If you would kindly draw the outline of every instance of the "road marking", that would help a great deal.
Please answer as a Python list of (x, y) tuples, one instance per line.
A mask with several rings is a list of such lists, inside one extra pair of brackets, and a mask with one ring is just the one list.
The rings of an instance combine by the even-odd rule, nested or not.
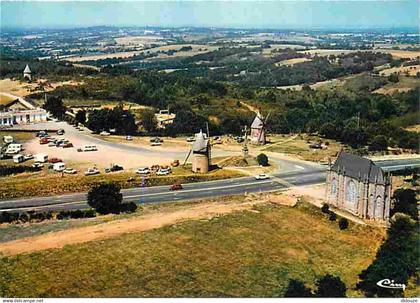
[(299, 165), (294, 165), (294, 167), (300, 170), (304, 170), (305, 168)]

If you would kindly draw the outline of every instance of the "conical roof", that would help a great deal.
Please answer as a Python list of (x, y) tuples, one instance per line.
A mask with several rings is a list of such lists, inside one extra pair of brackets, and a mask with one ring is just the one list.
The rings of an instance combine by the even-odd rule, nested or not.
[(200, 133), (196, 134), (196, 138), (193, 144), (192, 148), (193, 152), (206, 152), (207, 150), (208, 144), (208, 140), (204, 135), (200, 129)]
[(31, 71), (28, 65), (27, 64), (24, 70), (24, 73), (31, 73)]
[(255, 128), (259, 129), (263, 128), (264, 122), (263, 124), (262, 117), (260, 114), (257, 114), (251, 126), (251, 128), (252, 128), (256, 129)]

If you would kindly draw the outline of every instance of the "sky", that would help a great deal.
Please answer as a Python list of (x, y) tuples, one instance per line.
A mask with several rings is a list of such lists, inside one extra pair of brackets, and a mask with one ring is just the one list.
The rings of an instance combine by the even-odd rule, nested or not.
[(350, 29), (419, 27), (419, 0), (401, 0), (397, 1), (387, 0), (364, 0), (360, 1), (348, 0), (329, 1), (325, 0), (265, 1), (201, 1), (197, 0), (185, 1), (150, 1), (12, 1), (0, 1), (1, 19), (0, 25), (3, 29), (10, 28), (66, 28), (107, 25), (116, 26), (146, 26), (179, 27), (187, 26), (202, 27), (268, 28), (277, 29)]

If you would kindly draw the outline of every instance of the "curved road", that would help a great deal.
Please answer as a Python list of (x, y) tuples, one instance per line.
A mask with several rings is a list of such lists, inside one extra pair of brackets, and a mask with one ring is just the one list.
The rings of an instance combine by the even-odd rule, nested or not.
[[(325, 182), (326, 172), (326, 167), (308, 162), (277, 159), (272, 158), (272, 160), (282, 167), (282, 171), (272, 174), (270, 179), (266, 180), (257, 180), (253, 177), (245, 177), (214, 181), (183, 184), (184, 189), (179, 191), (170, 191), (168, 186), (160, 186), (145, 188), (134, 188), (121, 190), (125, 201), (133, 201), (137, 203), (158, 203), (190, 200), (222, 196), (256, 192), (267, 192), (280, 190), (295, 186), (320, 184)], [(5, 211), (51, 210), (58, 210), (81, 209), (87, 207), (86, 198), (86, 193), (76, 193), (57, 196), (7, 200), (0, 200), (0, 212)], [(399, 170), (409, 167), (420, 167), (420, 159), (409, 159), (407, 160), (397, 160), (377, 161), (376, 164), (387, 171)]]

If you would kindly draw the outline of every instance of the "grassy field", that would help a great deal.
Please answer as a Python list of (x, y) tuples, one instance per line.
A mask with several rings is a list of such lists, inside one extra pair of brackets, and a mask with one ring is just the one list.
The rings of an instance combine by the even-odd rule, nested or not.
[(362, 295), (353, 290), (359, 272), (370, 264), (384, 235), (384, 230), (351, 224), (348, 230), (340, 232), (336, 222), (331, 222), (321, 214), (319, 210), (306, 204), (294, 207), (265, 204), (254, 207), (252, 211), (237, 212), (208, 220), (190, 221), (145, 232), (126, 234), (116, 238), (77, 245), (66, 246), (62, 249), (0, 259), (0, 295), (6, 297), (179, 297), (273, 297), (282, 296), (289, 279), (297, 277), (313, 287), (313, 280), (327, 273), (339, 275), (349, 288), (348, 295), (357, 296)]
[[(0, 178), (1, 189), (0, 194), (0, 199), (37, 196), (45, 196), (75, 192), (87, 191), (93, 186), (105, 182), (115, 182), (124, 188), (140, 187), (142, 183), (142, 177), (132, 172), (127, 172), (104, 174), (103, 171), (100, 175), (90, 176), (85, 176), (80, 173), (76, 175), (63, 175), (45, 169), (39, 173), (24, 173)], [(179, 167), (173, 170), (173, 174), (166, 176), (151, 176), (146, 179), (146, 186), (167, 185), (177, 182), (186, 183), (230, 178), (244, 176), (239, 172), (226, 169), (220, 169), (212, 171), (207, 174), (194, 174), (187, 168)], [(131, 178), (136, 178), (133, 180), (128, 180)]]
[[(284, 153), (297, 156), (303, 160), (312, 161), (328, 161), (328, 157), (334, 157), (338, 153), (342, 146), (341, 144), (333, 140), (326, 140), (317, 136), (312, 136), (305, 134), (296, 137), (288, 136), (281, 137), (277, 136), (270, 138), (272, 144), (265, 146), (264, 149), (265, 150), (273, 152)], [(315, 143), (319, 141), (320, 139), (323, 143), (328, 142), (329, 144), (327, 149), (310, 149), (308, 142)]]
[(405, 92), (420, 87), (419, 81), (420, 80), (413, 77), (408, 77), (400, 75), (399, 80), (399, 82), (395, 83), (390, 83), (374, 91), (374, 93), (383, 94), (389, 94), (389, 95), (400, 92)]

